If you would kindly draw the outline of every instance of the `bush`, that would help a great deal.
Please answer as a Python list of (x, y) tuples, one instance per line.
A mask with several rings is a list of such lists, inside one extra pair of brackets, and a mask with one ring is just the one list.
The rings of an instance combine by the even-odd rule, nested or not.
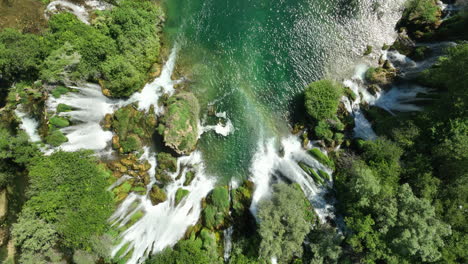
[(333, 81), (327, 80), (321, 80), (313, 83), (306, 87), (305, 94), (305, 105), (307, 113), (314, 119), (318, 121), (325, 119), (332, 118), (336, 113), (338, 109), (339, 102), (343, 92), (343, 89), (341, 85)]
[(326, 140), (327, 142), (331, 142), (333, 137), (333, 132), (328, 122), (326, 121), (319, 121), (318, 125), (316, 126), (314, 130), (317, 137), (320, 139)]
[(440, 10), (435, 0), (412, 0), (407, 2), (407, 5), (403, 14), (403, 20), (408, 24), (423, 25), (430, 24), (434, 24), (438, 22), (440, 18)]

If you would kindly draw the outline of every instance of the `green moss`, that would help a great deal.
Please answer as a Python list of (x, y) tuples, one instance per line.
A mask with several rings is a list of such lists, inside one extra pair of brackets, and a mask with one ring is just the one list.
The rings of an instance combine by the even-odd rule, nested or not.
[(128, 105), (128, 106), (121, 108), (114, 113), (114, 116), (111, 122), (111, 126), (119, 138), (120, 144), (117, 144), (113, 147), (120, 150), (121, 152), (126, 153), (140, 149), (143, 141), (150, 141), (155, 130), (156, 122), (156, 118), (151, 110), (147, 113), (140, 112), (132, 105)]
[(53, 96), (53, 97), (58, 98), (62, 97), (60, 96), (67, 93), (71, 91), (69, 88), (63, 86), (59, 86), (57, 87), (53, 90), (51, 92)]
[(70, 123), (67, 118), (57, 116), (53, 116), (53, 117), (49, 119), (49, 123), (57, 127), (64, 128), (62, 127), (66, 127), (70, 125)]
[(309, 150), (309, 152), (316, 160), (330, 168), (334, 170), (335, 166), (332, 160), (331, 160), (323, 153), (317, 148), (312, 148), (314, 149)]
[(320, 121), (316, 127), (315, 126), (314, 131), (316, 135), (319, 139), (322, 139), (328, 142), (331, 142), (333, 136), (333, 132), (331, 129), (330, 124), (326, 121)]
[(185, 189), (181, 188), (180, 188), (176, 191), (175, 198), (175, 205), (177, 206), (181, 200), (189, 194), (189, 191)]
[(345, 96), (349, 98), (351, 101), (355, 101), (357, 97), (355, 93), (348, 87), (345, 87), (344, 92)]
[(323, 178), (319, 176), (319, 174), (313, 170), (310, 170), (311, 174), (310, 172), (310, 175), (317, 184), (322, 185), (324, 182)]
[(183, 185), (185, 186), (189, 186), (193, 180), (195, 176), (195, 173), (192, 171), (188, 171), (185, 176), (185, 180)]
[(167, 102), (167, 111), (163, 119), (165, 127), (164, 133), (163, 135), (166, 146), (170, 147), (180, 154), (187, 154), (195, 149), (198, 139), (198, 121), (200, 109), (198, 101), (195, 96), (191, 93), (184, 92), (169, 98)]
[(164, 190), (155, 185), (154, 185), (151, 190), (150, 194), (150, 198), (152, 202), (153, 205), (156, 205), (167, 200), (167, 196)]
[(59, 130), (55, 130), (49, 133), (49, 134), (46, 138), (46, 143), (56, 147), (68, 141), (68, 138)]
[(120, 141), (120, 145), (122, 148), (124, 153), (135, 151), (141, 148), (141, 142), (138, 136), (134, 135), (129, 135), (126, 140), (122, 140)]
[(322, 179), (327, 180), (331, 180), (331, 178), (329, 174), (324, 171), (319, 169), (318, 172), (318, 173)]
[(57, 113), (64, 112), (68, 112), (72, 110), (72, 107), (68, 105), (60, 103), (57, 107)]
[(365, 56), (370, 55), (372, 53), (373, 49), (373, 47), (369, 45), (367, 45), (365, 52), (362, 54)]

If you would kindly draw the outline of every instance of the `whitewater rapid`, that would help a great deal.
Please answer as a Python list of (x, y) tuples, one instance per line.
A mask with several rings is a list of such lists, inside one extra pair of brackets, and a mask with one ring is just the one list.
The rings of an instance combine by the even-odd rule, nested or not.
[[(260, 201), (264, 199), (268, 199), (271, 195), (271, 186), (276, 182), (283, 181), (283, 177), (291, 181), (300, 185), (304, 193), (313, 206), (322, 223), (329, 219), (334, 219), (334, 211), (333, 204), (325, 199), (325, 195), (332, 186), (332, 170), (320, 163), (308, 153), (302, 146), (300, 140), (295, 136), (291, 135), (284, 138), (279, 142), (274, 138), (258, 142), (257, 151), (253, 158), (252, 165), (250, 169), (251, 176), (250, 180), (255, 184), (255, 188), (250, 209), (253, 215), (256, 215)], [(330, 176), (330, 180), (323, 185), (316, 184), (310, 175), (309, 175), (299, 166), (300, 161), (316, 171), (321, 170), (325, 172)]]

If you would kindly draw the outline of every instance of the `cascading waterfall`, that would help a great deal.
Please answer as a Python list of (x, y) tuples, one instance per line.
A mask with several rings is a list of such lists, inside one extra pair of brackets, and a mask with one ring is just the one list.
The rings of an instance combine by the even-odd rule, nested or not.
[(29, 116), (28, 115), (28, 114), (20, 110), (21, 106), (18, 106), (16, 110), (15, 108), (15, 113), (18, 118), (20, 118), (21, 122), (20, 127), (22, 129), (26, 132), (29, 137), (31, 142), (37, 142), (41, 140), (40, 135), (39, 137), (38, 130), (39, 122), (33, 118)]
[[(307, 197), (312, 204), (321, 222), (325, 222), (327, 218), (334, 219), (333, 205), (325, 199), (325, 195), (328, 189), (332, 186), (331, 169), (321, 164), (309, 154), (302, 146), (298, 138), (292, 135), (282, 139), (279, 148), (275, 139), (270, 139), (259, 144), (252, 163), (251, 172), (252, 176), (251, 179), (255, 186), (250, 209), (253, 214), (256, 215), (259, 203), (263, 199), (268, 198), (271, 193), (271, 186), (274, 182), (281, 181), (282, 177), (299, 184)], [(303, 163), (316, 171), (321, 170), (330, 175), (330, 180), (321, 186), (315, 183), (311, 177), (300, 167), (299, 162)]]
[[(113, 135), (111, 131), (105, 131), (100, 125), (106, 114), (111, 114), (121, 106), (123, 102), (119, 100), (112, 100), (103, 95), (100, 86), (96, 84), (87, 83), (81, 86), (70, 86), (77, 91), (69, 92), (57, 98), (50, 96), (47, 101), (47, 108), (51, 111), (56, 111), (58, 105), (63, 104), (71, 106), (72, 110), (68, 112), (62, 112), (57, 115), (69, 118), (72, 123), (71, 126), (60, 129), (69, 140), (56, 148), (66, 151), (76, 151), (82, 149), (90, 149), (98, 152), (103, 150), (108, 147)], [(55, 149), (49, 149), (49, 153)]]
[[(154, 254), (162, 250), (167, 247), (173, 246), (177, 241), (183, 237), (188, 227), (196, 224), (199, 219), (201, 211), (201, 200), (213, 189), (215, 182), (213, 177), (206, 175), (201, 154), (199, 151), (195, 151), (189, 156), (185, 156), (178, 159), (177, 171), (170, 175), (174, 181), (165, 188), (168, 199), (164, 202), (153, 206), (147, 195), (138, 195), (133, 193), (128, 196), (111, 218), (111, 221), (121, 227), (125, 226), (133, 214), (140, 210), (144, 212), (144, 216), (125, 231), (122, 233), (122, 241), (112, 250), (112, 256), (115, 256), (120, 250), (125, 249), (122, 255), (125, 255), (132, 250), (131, 256), (127, 264), (142, 263), (149, 254)], [(175, 195), (178, 188), (184, 188), (190, 192), (176, 207), (175, 203)], [(189, 186), (183, 186), (188, 171), (187, 167), (191, 167), (195, 173), (195, 178)], [(148, 187), (149, 190), (152, 185), (156, 183), (154, 179), (154, 167), (152, 167), (150, 176), (152, 180)]]
[(386, 91), (378, 92), (374, 95), (370, 94), (366, 88), (364, 79), (365, 73), (369, 67), (363, 64), (358, 65), (352, 78), (344, 81), (343, 84), (354, 92), (356, 98), (352, 103), (347, 97), (343, 97), (342, 100), (348, 112), (354, 116), (355, 124), (354, 133), (355, 137), (371, 140), (375, 139), (377, 136), (373, 130), (371, 125), (362, 112), (360, 108), (362, 102), (379, 107), (394, 115), (396, 111), (402, 112), (417, 111), (421, 111), (423, 108), (413, 103), (420, 101), (429, 100), (426, 98), (418, 98), (418, 95), (430, 93), (430, 89), (410, 82), (411, 78), (413, 78), (419, 73), (435, 64), (440, 56), (443, 55), (447, 48), (453, 47), (456, 44), (452, 42), (440, 42), (438, 43), (430, 43), (418, 44), (428, 47), (431, 52), (429, 57), (419, 62), (417, 62), (395, 50), (387, 51), (383, 51), (382, 59), (390, 61), (391, 65), (397, 68), (399, 76), (408, 81), (393, 84), (390, 89)]

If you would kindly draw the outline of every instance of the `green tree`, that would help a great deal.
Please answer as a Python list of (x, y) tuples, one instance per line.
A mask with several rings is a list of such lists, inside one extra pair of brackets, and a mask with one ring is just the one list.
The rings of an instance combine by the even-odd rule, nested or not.
[(327, 80), (322, 80), (311, 83), (305, 90), (305, 105), (307, 113), (314, 119), (318, 121), (326, 119), (331, 118), (335, 115), (338, 109), (339, 101), (343, 93), (343, 89), (341, 85), (333, 81)]
[(450, 227), (446, 224), (437, 219), (434, 209), (427, 200), (417, 198), (412, 192), (410, 186), (405, 184), (400, 187), (397, 195), (398, 205), (398, 215), (395, 227), (391, 230), (392, 238), (391, 245), (395, 252), (403, 256), (407, 256), (418, 261), (429, 262), (438, 261), (441, 257), (441, 250), (444, 245), (444, 238), (451, 234)]
[(313, 230), (308, 236), (310, 238), (309, 243), (310, 241), (309, 247), (313, 255), (312, 259), (310, 260), (310, 264), (322, 264), (326, 263), (328, 264), (337, 263), (342, 253), (341, 243), (343, 239), (343, 237), (337, 233), (336, 229), (329, 226), (324, 225), (320, 225), (319, 227)]
[(33, 34), (23, 34), (16, 30), (12, 29), (6, 29), (0, 32), (0, 78), (9, 82), (11, 82), (22, 79), (23, 80), (35, 80), (38, 76), (39, 70), (48, 52), (48, 48), (41, 37)]
[(305, 237), (311, 229), (311, 224), (307, 220), (304, 200), (307, 200), (302, 191), (298, 188), (285, 184), (276, 184), (272, 186), (273, 192), (271, 199), (265, 200), (260, 203), (258, 212), (259, 226), (259, 233), (262, 240), (259, 247), (259, 255), (261, 259), (266, 260), (276, 257), (283, 262), (289, 262), (293, 256), (302, 256), (302, 244)]
[(88, 248), (90, 244), (90, 237), (101, 234), (108, 228), (107, 220), (113, 210), (113, 202), (110, 192), (106, 192), (108, 172), (96, 164), (95, 158), (90, 156), (91, 152), (56, 152), (49, 156), (39, 158), (30, 168), (30, 186), (28, 194), (31, 198), (25, 205), (25, 209), (34, 211), (40, 219), (53, 225), (62, 238), (65, 245), (76, 248)]

